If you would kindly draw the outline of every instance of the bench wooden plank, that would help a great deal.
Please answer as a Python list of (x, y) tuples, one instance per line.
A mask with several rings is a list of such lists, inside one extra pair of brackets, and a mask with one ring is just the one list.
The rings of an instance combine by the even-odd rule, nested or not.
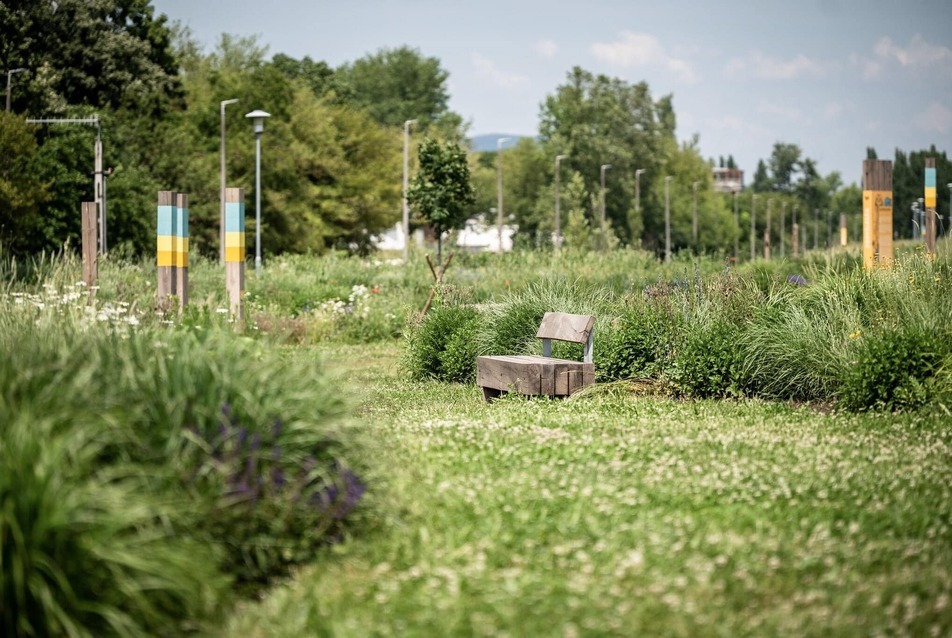
[(590, 315), (578, 315), (563, 313), (546, 312), (543, 318), (536, 336), (541, 339), (552, 339), (577, 343), (586, 343), (594, 325), (595, 317)]

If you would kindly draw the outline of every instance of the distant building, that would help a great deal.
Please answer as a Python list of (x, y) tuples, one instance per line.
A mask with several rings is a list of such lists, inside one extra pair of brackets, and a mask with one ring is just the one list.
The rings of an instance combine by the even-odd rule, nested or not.
[(713, 184), (714, 191), (729, 193), (742, 191), (744, 187), (744, 173), (742, 169), (720, 168), (712, 168)]

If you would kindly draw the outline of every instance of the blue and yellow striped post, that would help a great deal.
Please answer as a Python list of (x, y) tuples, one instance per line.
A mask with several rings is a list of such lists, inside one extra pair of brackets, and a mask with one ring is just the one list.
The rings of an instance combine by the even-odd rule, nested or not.
[(924, 199), (925, 215), (925, 238), (927, 254), (934, 255), (936, 246), (936, 210), (937, 202), (935, 158), (925, 158), (925, 195)]
[(179, 303), (180, 313), (188, 302), (188, 267), (189, 245), (189, 199), (187, 194), (177, 192), (175, 198), (176, 204), (174, 212), (175, 216), (174, 234), (175, 288)]
[(226, 284), (231, 315), (237, 318), (243, 317), (242, 299), (244, 292), (245, 268), (246, 264), (245, 257), (246, 242), (245, 237), (245, 214), (244, 191), (239, 188), (225, 188), (225, 250)]
[(158, 282), (158, 306), (163, 307), (167, 302), (167, 297), (176, 294), (175, 259), (175, 234), (176, 216), (175, 212), (176, 194), (172, 191), (158, 191), (157, 220), (157, 260)]

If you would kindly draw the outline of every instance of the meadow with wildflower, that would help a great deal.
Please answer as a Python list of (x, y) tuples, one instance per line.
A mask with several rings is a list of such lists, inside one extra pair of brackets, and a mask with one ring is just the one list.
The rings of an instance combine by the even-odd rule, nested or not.
[[(680, 257), (664, 267), (637, 250), (600, 255), (459, 255), (426, 318), (418, 314), (432, 281), (421, 259), (404, 266), (382, 259), (283, 257), (269, 261), (261, 278), (249, 277), (246, 322), (229, 318), (217, 264), (196, 259), (191, 271), (193, 304), (180, 316), (156, 310), (151, 264), (105, 260), (96, 291), (75, 283), (79, 264), (67, 258), (0, 264), (0, 590), (3, 635), (142, 635), (191, 633), (252, 636), (449, 635), (948, 635), (952, 630), (952, 432), (949, 428), (949, 261), (945, 252), (934, 262), (910, 252), (890, 271), (862, 274), (855, 253), (812, 254), (803, 260), (728, 267), (721, 259)], [(596, 386), (566, 401), (505, 397), (487, 406), (470, 375), (474, 355), (493, 349), (531, 350), (541, 311), (596, 313)]]

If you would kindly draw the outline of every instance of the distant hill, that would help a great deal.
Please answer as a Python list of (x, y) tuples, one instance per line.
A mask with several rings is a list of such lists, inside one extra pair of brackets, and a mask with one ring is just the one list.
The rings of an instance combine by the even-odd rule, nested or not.
[(530, 137), (520, 135), (500, 133), (491, 133), (471, 137), (469, 139), (473, 152), (497, 151), (497, 140), (502, 137), (509, 137), (510, 139), (502, 144), (503, 149), (514, 147), (522, 137)]

